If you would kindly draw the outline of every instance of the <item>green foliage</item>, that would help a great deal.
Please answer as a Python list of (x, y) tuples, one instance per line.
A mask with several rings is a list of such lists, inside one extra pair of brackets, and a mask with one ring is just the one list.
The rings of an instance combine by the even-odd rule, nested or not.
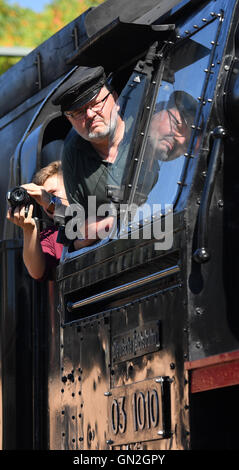
[(0, 74), (4, 73), (5, 72), (11, 67), (16, 64), (19, 60), (19, 58), (11, 57), (0, 57)]
[[(41, 13), (37, 13), (28, 8), (21, 8), (17, 2), (13, 5), (8, 4), (8, 0), (0, 0), (0, 46), (21, 46), (35, 48), (67, 24), (80, 15), (90, 7), (94, 7), (104, 2), (104, 0), (53, 0), (49, 2)], [(14, 58), (0, 57), (0, 74), (4, 72), (20, 58)]]

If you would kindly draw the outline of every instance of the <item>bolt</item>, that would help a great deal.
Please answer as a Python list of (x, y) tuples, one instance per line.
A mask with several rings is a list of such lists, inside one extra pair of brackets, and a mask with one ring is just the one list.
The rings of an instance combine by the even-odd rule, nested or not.
[(200, 315), (203, 314), (203, 309), (200, 307), (196, 307), (195, 310), (196, 314)]
[(106, 440), (106, 442), (108, 445), (112, 445), (114, 442), (114, 440), (113, 442), (110, 438), (109, 440)]

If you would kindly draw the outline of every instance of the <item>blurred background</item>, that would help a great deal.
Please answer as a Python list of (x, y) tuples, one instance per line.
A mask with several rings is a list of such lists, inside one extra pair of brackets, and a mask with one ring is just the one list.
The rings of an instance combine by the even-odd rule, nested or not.
[(104, 0), (17, 0), (0, 0), (0, 74), (3, 73), (28, 53), (89, 8), (94, 7), (104, 2)]

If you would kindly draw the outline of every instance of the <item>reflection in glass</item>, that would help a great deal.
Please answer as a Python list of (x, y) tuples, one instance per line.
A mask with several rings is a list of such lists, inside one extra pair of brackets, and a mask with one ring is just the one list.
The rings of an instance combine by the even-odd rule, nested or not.
[[(179, 188), (179, 183), (186, 159), (185, 154), (188, 148), (198, 106), (198, 97), (201, 95), (205, 79), (205, 69), (208, 65), (211, 48), (211, 41), (215, 38), (218, 22), (214, 21), (175, 48), (166, 65), (151, 121), (142, 165), (138, 180), (137, 190), (135, 194), (133, 203), (140, 206), (135, 216), (135, 222), (158, 212), (159, 205), (161, 205), (163, 213), (165, 204), (173, 204)], [(200, 134), (195, 141), (194, 153), (198, 150), (200, 139)]]

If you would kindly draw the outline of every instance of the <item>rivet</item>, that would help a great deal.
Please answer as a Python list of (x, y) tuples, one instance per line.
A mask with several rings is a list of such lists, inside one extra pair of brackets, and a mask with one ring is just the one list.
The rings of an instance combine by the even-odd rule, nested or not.
[(164, 381), (164, 377), (160, 377), (154, 380), (156, 381), (154, 382), (159, 383), (163, 383)]
[(229, 71), (230, 67), (227, 65), (225, 65), (224, 68), (225, 71)]
[(196, 307), (195, 310), (196, 314), (200, 315), (203, 314), (203, 309), (200, 307)]

